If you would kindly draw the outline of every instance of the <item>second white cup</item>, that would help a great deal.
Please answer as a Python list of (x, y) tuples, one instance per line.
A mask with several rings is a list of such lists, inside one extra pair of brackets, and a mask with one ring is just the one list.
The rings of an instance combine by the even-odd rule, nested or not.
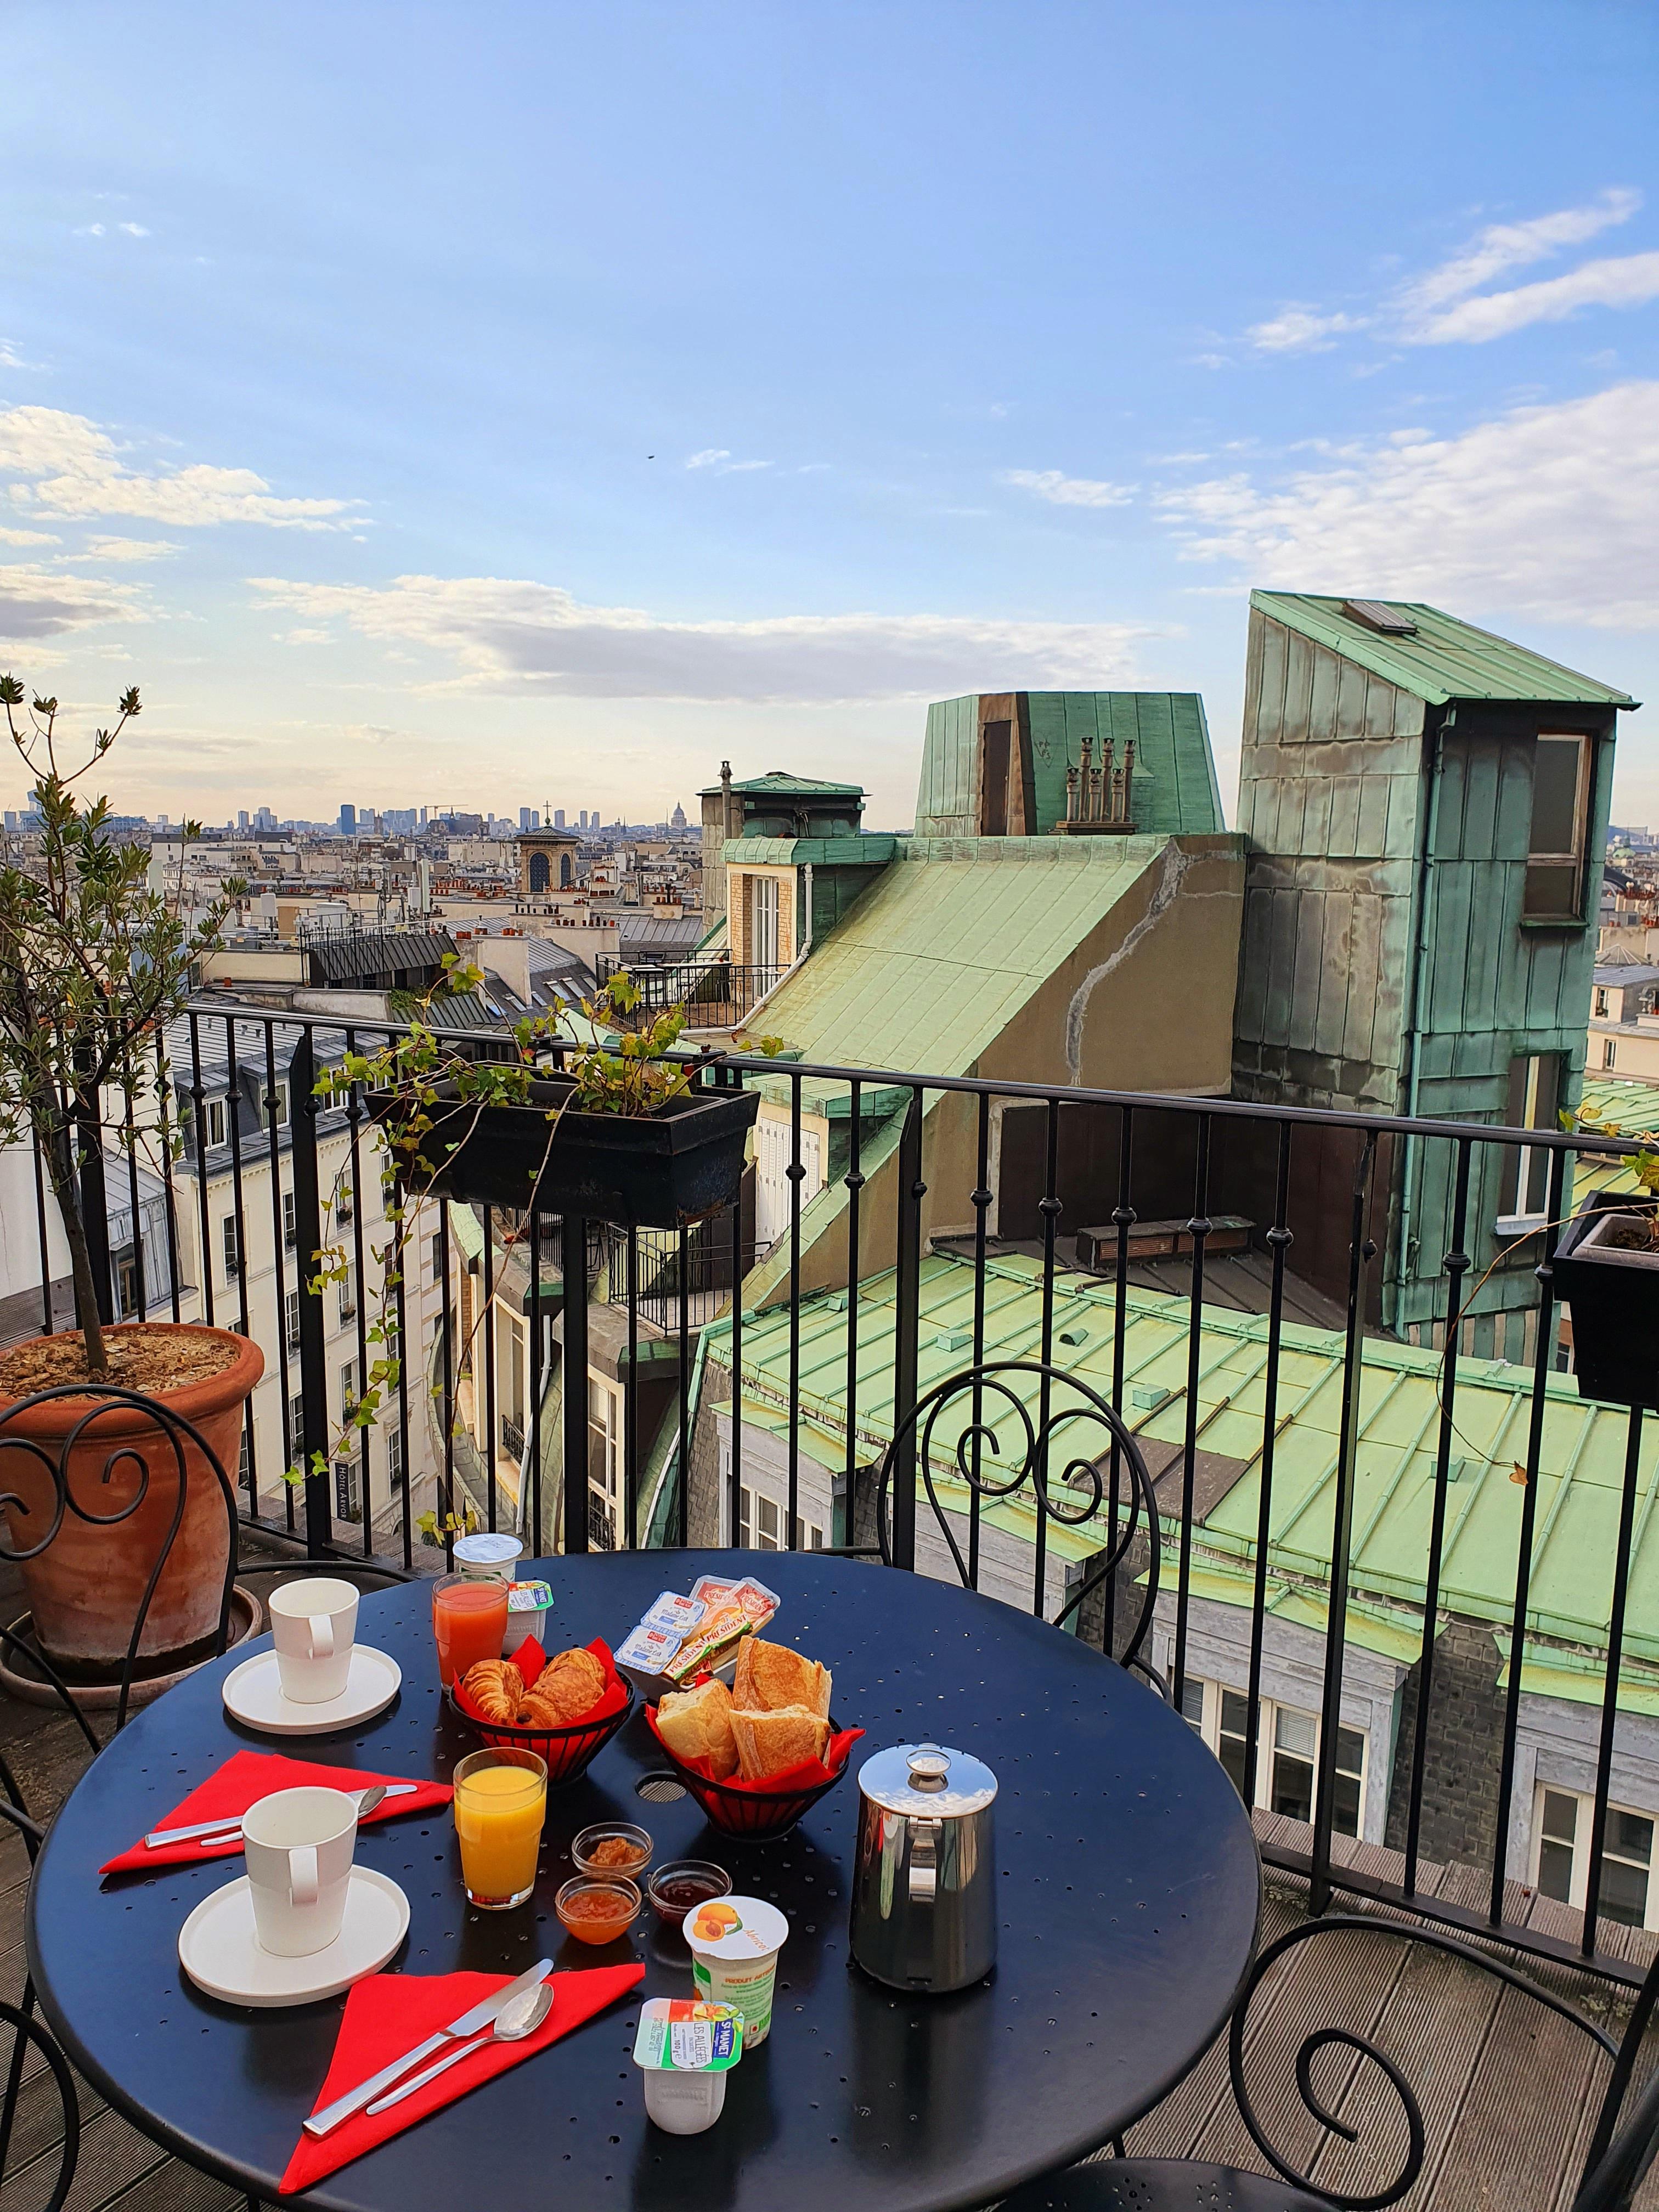
[(275, 1792), (257, 1802), (244, 1816), (241, 1826), (258, 1942), (264, 1950), (278, 1956), (303, 1957), (325, 1948), (340, 1934), (354, 1859), (357, 1819), (356, 1799), (331, 1788), (302, 1787)]
[(359, 1594), (355, 1586), (339, 1578), (301, 1579), (275, 1590), (268, 1601), (283, 1693), (290, 1702), (318, 1705), (341, 1696), (346, 1688), (356, 1632)]

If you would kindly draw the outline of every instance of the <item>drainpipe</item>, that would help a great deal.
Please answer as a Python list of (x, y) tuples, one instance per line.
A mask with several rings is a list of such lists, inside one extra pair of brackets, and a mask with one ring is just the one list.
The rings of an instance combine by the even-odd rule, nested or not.
[[(1437, 730), (1430, 737), (1428, 803), (1420, 850), (1416, 917), (1404, 1036), (1406, 1063), (1405, 1116), (1414, 1119), (1419, 1111), (1420, 1091), (1420, 1020), (1426, 992), (1425, 980), (1431, 921), (1434, 905), (1433, 879), (1443, 763), (1440, 740), (1455, 724), (1455, 704), (1447, 707)], [(1419, 1164), (1417, 1139), (1408, 1133), (1403, 1145), (1399, 1228), (1391, 1326), (1401, 1328), (1404, 1290), (1413, 1253), (1413, 1186)]]

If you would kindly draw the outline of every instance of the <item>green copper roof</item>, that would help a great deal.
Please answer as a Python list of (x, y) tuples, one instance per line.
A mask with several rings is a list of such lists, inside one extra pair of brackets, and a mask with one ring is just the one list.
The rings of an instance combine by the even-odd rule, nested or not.
[(852, 1066), (921, 1068), (943, 1075), (968, 1073), (1018, 1012), (1165, 848), (1164, 838), (913, 840), (900, 842), (896, 857), (831, 934), (787, 975), (765, 1005), (764, 1026), (812, 1060)]
[[(760, 776), (739, 781), (734, 780), (730, 787), (734, 793), (786, 796), (863, 797), (865, 787), (856, 785), (798, 776), (787, 771), (769, 771)], [(718, 795), (724, 787), (717, 782), (701, 790), (699, 796)]]
[[(1659, 1085), (1585, 1074), (1580, 1102), (1581, 1116), (1586, 1126), (1611, 1134), (1628, 1133), (1635, 1139), (1659, 1133)], [(1588, 1191), (1604, 1189), (1617, 1193), (1635, 1193), (1639, 1188), (1634, 1169), (1616, 1158), (1587, 1154), (1577, 1157), (1573, 1167), (1572, 1202), (1575, 1206)], [(1650, 1143), (1646, 1149), (1659, 1149)]]
[(1431, 704), (1443, 705), (1455, 699), (1584, 703), (1631, 708), (1638, 703), (1627, 694), (1420, 602), (1375, 602), (1417, 626), (1414, 636), (1383, 635), (1342, 611), (1346, 602), (1340, 597), (1253, 590), (1251, 608), (1313, 640)]
[[(1439, 1422), (1435, 1352), (1369, 1339), (1364, 1348), (1352, 1546), (1354, 1640), (1409, 1656), (1420, 1621)], [(1629, 1422), (1624, 1411), (1581, 1400), (1571, 1376), (1547, 1378), (1528, 1620), (1532, 1633), (1583, 1645), (1604, 1644)], [(1531, 1368), (1468, 1358), (1461, 1361), (1440, 1602), (1500, 1628), (1510, 1618), (1523, 1486), (1512, 1477), (1526, 1454), (1534, 1378)], [(1268, 1553), (1274, 1609), (1318, 1625), (1328, 1571), (1342, 1390), (1341, 1333), (1289, 1325), (1284, 1328)], [(1194, 1551), (1200, 1593), (1248, 1606), (1258, 1512), (1268, 1326), (1261, 1317), (1212, 1307), (1203, 1310), (1198, 1383), (1200, 1449), (1238, 1462), (1239, 1473), (1199, 1533)], [(1130, 1291), (1125, 1318), (1126, 1419), (1141, 1437), (1169, 1445), (1183, 1438), (1187, 1412), (1188, 1302), (1175, 1296)], [(833, 1468), (845, 1464), (846, 1293), (818, 1293), (800, 1303), (801, 1447)], [(970, 1261), (935, 1252), (921, 1265), (920, 1387), (923, 1393), (970, 1364), (975, 1276)], [(890, 1272), (861, 1285), (858, 1329), (858, 1461), (876, 1461), (892, 1433), (895, 1278)], [(1659, 1437), (1649, 1425), (1639, 1466), (1626, 1645), (1633, 1663), (1659, 1662)], [(1061, 1277), (1055, 1295), (1055, 1362), (1110, 1397), (1115, 1319), (1113, 1288), (1081, 1275)], [(1039, 1263), (1006, 1255), (988, 1263), (986, 1343), (988, 1360), (1037, 1358), (1042, 1334)], [(744, 1419), (787, 1421), (791, 1316), (785, 1304), (744, 1317)], [(939, 1419), (932, 1447), (943, 1494), (959, 1509), (966, 1496), (952, 1476), (952, 1453), (972, 1409), (966, 1391)], [(1048, 1542), (1067, 1557), (1098, 1547), (1099, 1537), (1052, 1529)], [(1030, 1533), (1030, 1505), (1014, 1500), (996, 1510), (996, 1524)], [(729, 1322), (710, 1328), (709, 1356), (729, 1362)], [(1659, 1700), (1658, 1673), (1640, 1678), (1641, 1698)], [(1011, 1378), (1036, 1410), (1036, 1377)]]
[(1079, 764), (1085, 736), (1097, 768), (1109, 739), (1120, 765), (1127, 742), (1135, 747), (1130, 811), (1139, 833), (1211, 833), (1225, 829), (1201, 696), (1196, 694), (1032, 692), (1028, 696), (1037, 824), (1045, 830), (1066, 817), (1066, 769)]

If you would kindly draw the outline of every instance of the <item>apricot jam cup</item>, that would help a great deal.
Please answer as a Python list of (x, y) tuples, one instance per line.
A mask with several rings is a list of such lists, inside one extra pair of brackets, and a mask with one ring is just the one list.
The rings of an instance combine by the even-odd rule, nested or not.
[(638, 1886), (629, 1879), (614, 1876), (578, 1876), (562, 1884), (555, 1899), (556, 1915), (567, 1932), (577, 1941), (600, 1947), (623, 1938), (641, 1910), (642, 1898)]

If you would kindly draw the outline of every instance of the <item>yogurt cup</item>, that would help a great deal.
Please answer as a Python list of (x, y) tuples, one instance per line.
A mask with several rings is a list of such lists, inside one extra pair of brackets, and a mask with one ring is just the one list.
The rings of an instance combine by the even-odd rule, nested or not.
[(643, 2073), (647, 2115), (662, 2130), (678, 2135), (699, 2134), (713, 2125), (723, 2109), (726, 2075), (740, 2058), (745, 2042), (745, 2021), (731, 2006), (697, 2000), (654, 1998), (643, 2004), (633, 2057)]
[(730, 2006), (743, 2015), (745, 2047), (752, 2049), (765, 2041), (770, 2027), (778, 1956), (789, 1935), (787, 1916), (771, 1904), (755, 1898), (730, 1895), (711, 1899), (686, 1915), (683, 1932), (692, 1955), (693, 1978), (698, 1996), (708, 2002)]
[(515, 1565), (524, 1552), (520, 1540), (507, 1534), (482, 1533), (458, 1538), (453, 1544), (454, 1570), (470, 1579), (513, 1583)]
[(544, 1581), (514, 1582), (509, 1585), (507, 1623), (502, 1643), (502, 1656), (509, 1656), (531, 1636), (541, 1642), (552, 1601), (551, 1587)]

